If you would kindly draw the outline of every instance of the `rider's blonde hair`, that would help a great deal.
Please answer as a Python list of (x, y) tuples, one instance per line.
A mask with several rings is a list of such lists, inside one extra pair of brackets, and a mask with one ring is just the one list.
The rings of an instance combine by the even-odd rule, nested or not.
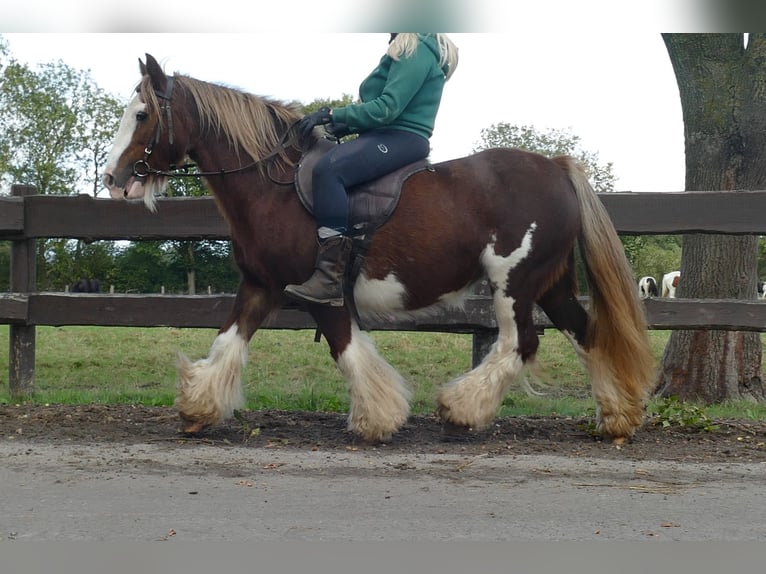
[[(437, 33), (435, 36), (437, 40), (440, 54), (439, 65), (443, 67), (447, 66), (446, 79), (448, 80), (454, 72), (458, 63), (458, 49), (445, 33)], [(395, 60), (398, 60), (401, 56), (408, 57), (412, 55), (417, 48), (420, 34), (414, 33), (399, 33), (391, 43), (388, 49), (388, 55)]]

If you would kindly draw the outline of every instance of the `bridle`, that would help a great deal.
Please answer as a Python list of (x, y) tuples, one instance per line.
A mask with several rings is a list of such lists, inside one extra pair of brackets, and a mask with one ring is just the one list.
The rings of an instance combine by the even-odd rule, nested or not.
[(190, 171), (197, 166), (191, 162), (180, 166), (170, 165), (168, 170), (155, 169), (149, 165), (149, 159), (155, 145), (159, 144), (161, 133), (161, 117), (163, 113), (167, 116), (168, 134), (168, 141), (172, 151), (174, 143), (173, 120), (171, 108), (171, 101), (175, 79), (171, 76), (167, 76), (167, 83), (164, 91), (154, 89), (155, 95), (160, 102), (160, 117), (157, 122), (152, 139), (145, 148), (143, 158), (134, 162), (132, 175), (142, 180), (150, 175), (181, 178), (186, 177), (199, 177), (222, 176), (242, 172), (263, 163), (267, 164), (266, 173), (271, 181), (279, 185), (292, 185), (295, 180), (283, 181), (275, 179), (270, 172), (270, 168), (273, 164), (272, 160), (279, 156), (287, 149), (291, 147), (303, 152), (302, 148), (297, 144), (293, 129), (297, 124), (299, 120), (295, 121), (285, 130), (275, 148), (267, 155), (246, 165), (230, 169), (222, 169), (215, 171)]

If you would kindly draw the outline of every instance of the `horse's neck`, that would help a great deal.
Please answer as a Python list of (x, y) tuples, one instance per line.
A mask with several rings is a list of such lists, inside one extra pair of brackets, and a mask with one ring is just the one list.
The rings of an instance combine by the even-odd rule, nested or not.
[[(219, 210), (230, 225), (233, 237), (242, 238), (261, 233), (270, 233), (271, 226), (279, 223), (266, 216), (255, 227), (252, 219), (253, 215), (272, 214), (286, 210), (297, 217), (296, 213), (303, 209), (295, 191), (294, 180), (294, 168), (281, 159), (269, 160), (255, 165), (250, 155), (243, 154), (239, 157), (232, 151), (228, 141), (219, 141), (211, 136), (191, 155), (200, 172), (219, 172), (223, 170), (242, 170), (220, 175), (210, 175), (205, 178), (207, 186), (215, 197)], [(300, 158), (293, 150), (290, 156), (296, 160)]]

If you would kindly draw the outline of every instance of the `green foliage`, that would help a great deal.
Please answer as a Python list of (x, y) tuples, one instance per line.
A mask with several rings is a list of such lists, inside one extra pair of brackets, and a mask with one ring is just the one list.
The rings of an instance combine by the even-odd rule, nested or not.
[(757, 277), (761, 280), (766, 279), (766, 237), (760, 236), (758, 240), (757, 270)]
[(616, 177), (613, 173), (613, 163), (600, 164), (598, 153), (584, 150), (580, 146), (580, 137), (571, 133), (567, 130), (551, 129), (543, 131), (531, 126), (519, 126), (506, 123), (498, 123), (481, 131), (481, 144), (472, 151), (499, 147), (518, 148), (543, 154), (550, 157), (560, 155), (569, 155), (575, 157), (587, 168), (591, 182), (597, 192), (609, 192), (614, 191)]
[(38, 274), (37, 281), (38, 289), (45, 290), (58, 291), (82, 278), (96, 278), (103, 282), (109, 282), (114, 274), (115, 258), (117, 251), (114, 242), (109, 241), (87, 242), (69, 239), (40, 239), (37, 243)]
[(0, 291), (8, 291), (10, 287), (10, 259), (11, 243), (8, 241), (0, 241)]
[[(350, 104), (359, 102), (358, 98), (356, 100), (349, 94), (343, 94), (340, 99), (316, 99), (307, 104), (296, 103), (305, 115), (317, 111), (323, 107), (335, 108), (344, 106)], [(359, 137), (355, 134), (351, 134), (340, 139), (343, 141), (347, 141)]]
[(702, 407), (685, 402), (679, 401), (678, 397), (673, 396), (664, 398), (657, 401), (653, 407), (655, 413), (654, 420), (654, 424), (664, 427), (676, 426), (700, 430), (707, 432), (715, 431), (720, 427), (713, 422)]
[(76, 191), (97, 193), (101, 188), (98, 170), (105, 160), (122, 107), (118, 101), (98, 88), (87, 71), (76, 70), (60, 61), (43, 64), (34, 70), (6, 56), (0, 75), (0, 177), (6, 186), (13, 184), (34, 184), (40, 194), (70, 194)]
[(621, 237), (626, 254), (634, 272), (636, 278), (648, 275), (653, 277), (659, 282), (664, 274), (680, 268), (681, 256), (681, 236), (654, 235), (652, 236), (625, 236)]
[(326, 99), (318, 98), (307, 104), (296, 102), (296, 104), (302, 111), (305, 114), (313, 113), (323, 107), (336, 108), (357, 102), (352, 95), (344, 93), (340, 99)]
[(126, 248), (117, 255), (116, 260), (115, 273), (113, 278), (116, 292), (159, 293), (163, 286), (167, 289), (172, 291), (176, 290), (184, 291), (184, 277), (174, 277), (169, 270), (169, 257), (166, 251), (162, 248), (163, 242), (151, 241), (137, 242)]

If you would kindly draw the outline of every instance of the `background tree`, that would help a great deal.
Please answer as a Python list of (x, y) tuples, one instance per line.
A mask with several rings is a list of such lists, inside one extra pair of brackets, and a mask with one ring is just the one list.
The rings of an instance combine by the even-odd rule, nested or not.
[[(766, 189), (766, 34), (750, 34), (747, 46), (743, 34), (663, 34), (664, 39), (678, 84), (683, 113), (686, 161), (685, 188), (689, 191), (718, 190), (722, 191)], [(659, 376), (659, 393), (709, 403), (732, 399), (748, 399), (762, 401), (766, 398), (761, 372), (761, 342), (759, 333), (723, 331), (674, 331), (666, 347)], [(757, 236), (686, 235), (683, 239), (683, 250), (680, 270), (682, 279), (677, 292), (680, 297), (695, 298), (749, 299), (755, 298), (757, 275)]]
[(119, 101), (98, 88), (87, 71), (76, 70), (60, 61), (42, 64), (36, 71), (6, 55), (0, 76), (0, 139), (3, 143), (1, 164), (4, 184), (33, 184), (41, 194), (70, 194), (101, 189), (99, 176), (94, 166), (102, 166), (123, 106)]
[[(0, 37), (0, 186), (8, 190), (11, 184), (21, 183), (35, 185), (39, 194), (70, 194), (88, 192), (95, 196), (101, 190), (100, 175), (123, 105), (97, 86), (87, 71), (73, 69), (60, 61), (44, 64), (34, 69), (15, 61)], [(38, 288), (59, 290), (81, 277), (98, 277), (103, 280), (103, 261), (98, 260), (101, 254), (111, 252), (112, 246), (105, 245), (97, 249), (77, 241), (61, 239), (38, 240)], [(74, 265), (66, 272), (66, 265)]]
[(481, 130), (479, 146), (474, 148), (474, 152), (495, 147), (518, 148), (543, 154), (550, 157), (558, 155), (570, 155), (578, 159), (586, 168), (592, 184), (597, 192), (613, 192), (616, 178), (613, 172), (613, 166), (611, 162), (604, 164), (599, 163), (598, 153), (582, 149), (580, 142), (580, 137), (566, 130), (556, 129), (540, 130), (532, 126), (519, 126), (506, 123), (499, 123)]

